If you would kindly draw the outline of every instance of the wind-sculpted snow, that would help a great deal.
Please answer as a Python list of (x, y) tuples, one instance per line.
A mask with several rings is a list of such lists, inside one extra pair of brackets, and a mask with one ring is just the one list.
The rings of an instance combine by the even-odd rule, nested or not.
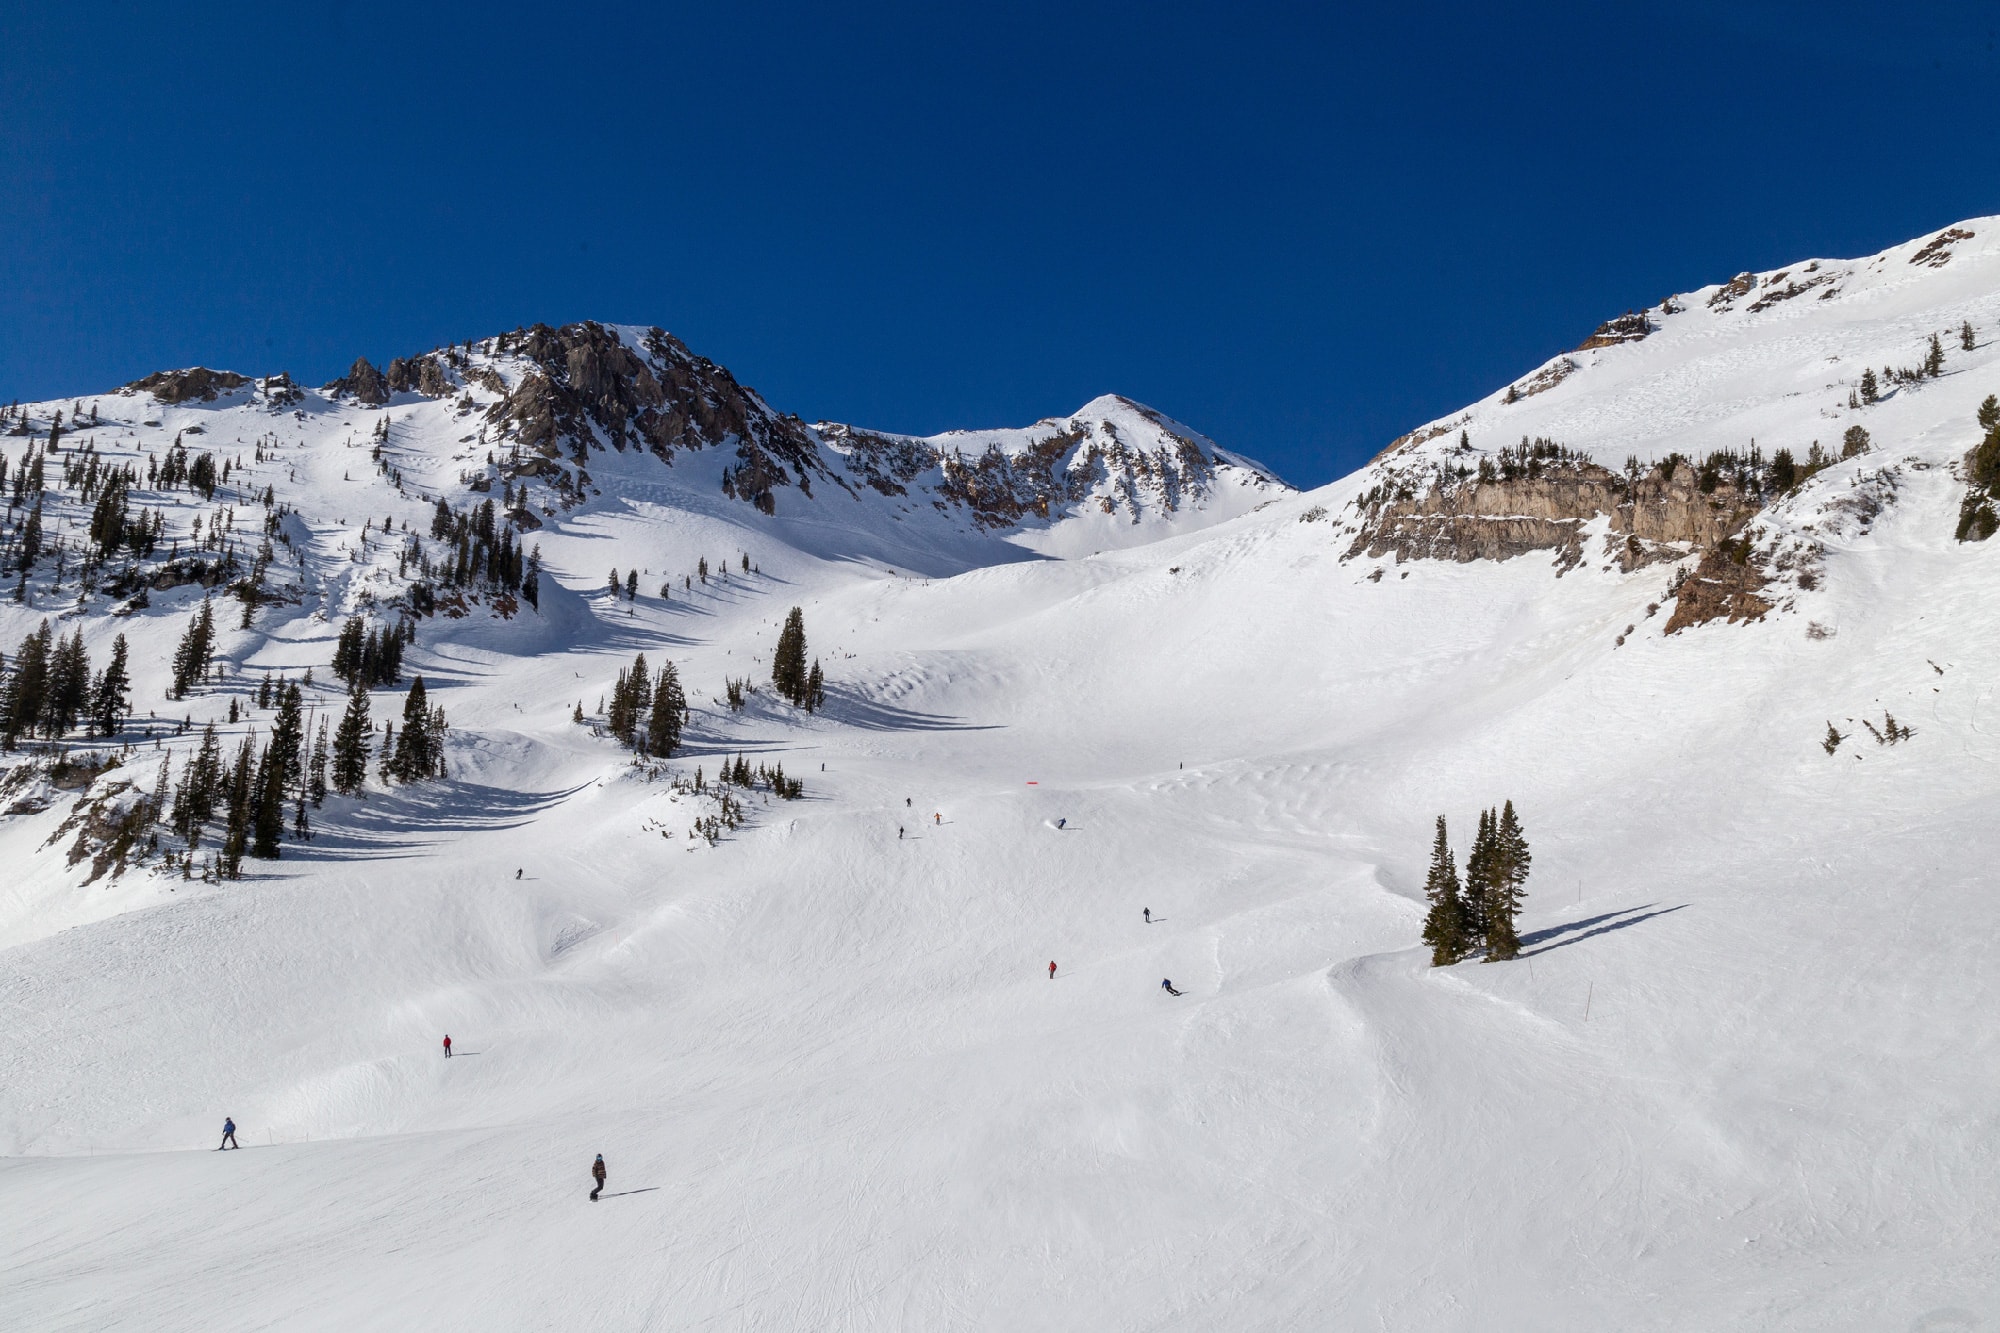
[[(1587, 364), (1541, 394), (1468, 408), (1469, 455), (1453, 430), (1313, 494), (1291, 494), (1188, 430), (1112, 399), (1023, 430), (919, 439), (814, 426), (813, 499), (775, 485), (773, 514), (722, 490), (735, 445), (560, 449), (539, 473), (491, 414), (531, 370), (518, 351), (437, 353), (449, 394), (397, 390), (380, 410), (253, 381), (207, 401), (112, 395), (60, 405), (102, 460), (184, 445), (243, 459), (213, 495), (139, 489), (187, 560), (194, 516), (251, 559), (268, 485), (289, 536), (266, 575), (298, 600), (219, 605), (221, 678), (169, 703), (168, 662), (202, 585), (111, 598), (43, 559), (19, 603), (0, 598), (0, 647), (52, 617), (101, 657), (113, 633), (131, 640), (137, 716), (104, 774), (1, 785), (0, 992), (0, 1326), (30, 1328), (1904, 1329), (2000, 1318), (1991, 929), (1999, 553), (1952, 537), (1977, 402), (2000, 386), (1985, 320), (1985, 222), (1936, 268), (1917, 242), (1753, 314), (1765, 278), (1712, 309), (1698, 292), (1643, 339), (1570, 354)], [(1608, 383), (1671, 380), (1671, 357), (1778, 325), (1849, 367), (1866, 332), (1850, 301), (1922, 329), (1966, 310), (1979, 342), (1939, 375), (1811, 427), (1825, 446), (1861, 422), (1872, 438), (1683, 556), (1621, 562), (1609, 513), (1579, 526), (1575, 561), (1347, 557), (1371, 490), (1485, 456), (1616, 408)], [(511, 498), (539, 521), (541, 605), (422, 616), (402, 662), (450, 715), (445, 777), (327, 798), (306, 841), (230, 883), (70, 863), (58, 830), (81, 798), (180, 763), (211, 718), (231, 747), (272, 713), (225, 719), (267, 673), (302, 679), (312, 709), (344, 706), (327, 670), (345, 616), (398, 617), (437, 509)], [(1436, 816), (1462, 854), (1479, 811), (1510, 799), (1535, 853), (1516, 962), (1429, 968), (1420, 891)], [(690, 708), (680, 754), (639, 759), (606, 733), (602, 701), (638, 653), (675, 666)], [(1765, 615), (1668, 634), (1674, 580), (1739, 551), (1765, 571)], [(1827, 395), (1774, 380), (1760, 399), (1708, 361), (1686, 384), (1751, 406), (1673, 408), (1800, 442)], [(768, 686), (780, 625), (796, 605), (828, 686), (823, 710), (795, 710)], [(1684, 454), (1646, 522), (1737, 487), (1700, 488), (1712, 439), (1691, 426), (1631, 452)], [(801, 800), (738, 787), (740, 822), (704, 837), (718, 772), (739, 757), (801, 778)], [(1113, 441), (1181, 469), (1148, 488), (1075, 467)], [(1024, 512), (994, 529), (938, 489), (992, 485)], [(1626, 445), (1579, 431), (1563, 444), (1621, 479)], [(48, 498), (47, 529), (72, 541), (89, 510)], [(594, 1154), (610, 1168), (603, 1199), (587, 1200)], [(245, 1151), (215, 1152), (228, 1115)]]

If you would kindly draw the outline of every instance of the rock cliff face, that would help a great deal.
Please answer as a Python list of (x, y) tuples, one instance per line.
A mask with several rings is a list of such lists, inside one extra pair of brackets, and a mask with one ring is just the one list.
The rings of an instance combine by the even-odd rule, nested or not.
[(859, 483), (888, 496), (927, 495), (938, 508), (963, 514), (977, 527), (994, 530), (1057, 517), (1066, 509), (1128, 515), (1135, 524), (1146, 514), (1172, 514), (1210, 498), (1226, 467), (1236, 466), (1260, 483), (1279, 485), (1246, 463), (1231, 459), (1183, 427), (1137, 402), (1114, 395), (1099, 399), (1071, 417), (1050, 419), (1020, 431), (960, 432), (925, 439), (870, 431), (824, 422), (815, 431), (845, 462), (847, 473)]
[(1730, 622), (1760, 619), (1775, 605), (1760, 594), (1770, 580), (1757, 563), (1748, 540), (1724, 541), (1705, 551), (1693, 572), (1679, 584), (1673, 612), (1664, 628), (1667, 634), (1721, 617)]
[(1503, 457), (1503, 466), (1442, 468), (1423, 486), (1408, 475), (1385, 482), (1358, 500), (1362, 523), (1346, 557), (1454, 560), (1506, 559), (1536, 551), (1555, 551), (1558, 568), (1566, 570), (1584, 558), (1584, 529), (1598, 518), (1608, 518), (1605, 553), (1627, 571), (1707, 550), (1735, 535), (1760, 510), (1760, 496), (1721, 476), (1706, 481), (1696, 467), (1660, 464), (1641, 474), (1619, 473), (1578, 457)]
[(148, 392), (163, 404), (174, 405), (193, 400), (214, 401), (219, 394), (250, 384), (250, 378), (233, 372), (211, 370), (204, 367), (194, 367), (189, 369), (158, 372), (125, 386), (121, 392)]
[(391, 385), (381, 371), (364, 358), (357, 358), (346, 374), (324, 386), (322, 392), (335, 397), (345, 395), (364, 405), (379, 406), (387, 402), (391, 395)]
[(670, 462), (678, 451), (734, 444), (738, 461), (725, 475), (724, 491), (768, 513), (775, 511), (775, 490), (794, 485), (809, 497), (812, 477), (825, 471), (811, 433), (796, 418), (777, 414), (752, 390), (738, 384), (726, 369), (696, 355), (660, 328), (649, 329), (636, 349), (605, 325), (583, 323), (554, 328), (541, 324), (501, 340), (501, 349), (524, 358), (528, 368), (503, 398), (488, 409), (488, 419), (524, 452), (552, 460), (565, 455), (584, 466), (591, 447), (640, 448)]

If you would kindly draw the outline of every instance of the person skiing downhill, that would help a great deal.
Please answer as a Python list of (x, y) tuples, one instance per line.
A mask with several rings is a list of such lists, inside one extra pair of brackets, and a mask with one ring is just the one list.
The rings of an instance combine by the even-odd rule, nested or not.
[(223, 1140), (217, 1149), (228, 1148), (235, 1148), (240, 1149), (240, 1144), (236, 1143), (235, 1134), (236, 1129), (232, 1118), (226, 1117), (223, 1129)]
[(1146, 924), (1150, 924), (1151, 920), (1150, 915), (1150, 907), (1142, 909), (1144, 918)]
[(1178, 996), (1184, 994), (1172, 986), (1170, 979), (1163, 979), (1161, 988), (1171, 995)]
[(1057, 970), (1057, 966), (1056, 962), (1052, 960), (1048, 966), (1048, 972), (1050, 980), (1054, 979)]
[(452, 1041), (447, 1033), (443, 1039), (443, 1048), (445, 1058), (450, 1058), (452, 1054)]
[(603, 1157), (601, 1153), (597, 1156), (590, 1172), (596, 1183), (589, 1197), (592, 1201), (596, 1201), (604, 1187), (606, 1178), (606, 1169)]

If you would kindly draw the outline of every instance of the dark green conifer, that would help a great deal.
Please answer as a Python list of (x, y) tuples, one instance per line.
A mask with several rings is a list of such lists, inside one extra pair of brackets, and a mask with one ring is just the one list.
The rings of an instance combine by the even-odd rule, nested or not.
[(1438, 816), (1431, 862), (1425, 886), (1425, 894), (1430, 905), (1423, 930), (1423, 941), (1432, 948), (1432, 966), (1447, 966), (1462, 960), (1467, 950), (1465, 914), (1460, 883), (1454, 857), (1448, 843), (1445, 817)]
[(369, 696), (364, 683), (356, 681), (350, 689), (347, 706), (334, 739), (332, 761), (332, 783), (335, 791), (343, 795), (352, 795), (363, 786), (366, 779), (372, 730)]
[(806, 639), (801, 608), (795, 606), (789, 611), (774, 654), (772, 670), (772, 679), (780, 694), (795, 706), (803, 705), (808, 679), (806, 656)]
[(684, 695), (676, 670), (670, 660), (662, 663), (655, 683), (647, 732), (648, 752), (657, 757), (670, 757), (681, 741), (683, 716), (686, 707)]

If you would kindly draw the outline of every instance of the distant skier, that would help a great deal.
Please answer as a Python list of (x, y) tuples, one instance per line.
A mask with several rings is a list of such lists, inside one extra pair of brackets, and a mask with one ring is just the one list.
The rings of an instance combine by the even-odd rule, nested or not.
[(590, 1172), (596, 1183), (589, 1197), (592, 1201), (596, 1201), (604, 1187), (606, 1178), (606, 1169), (604, 1159), (601, 1153), (597, 1156)]
[(443, 1048), (445, 1058), (451, 1058), (452, 1052), (452, 1041), (448, 1034), (443, 1037)]
[(941, 812), (934, 813), (934, 822), (939, 825), (941, 825)]
[(896, 841), (900, 843), (903, 839), (903, 826), (899, 823), (896, 827)]
[(1149, 907), (1142, 909), (1145, 922), (1147, 924), (1151, 924), (1150, 909)]
[(1170, 979), (1163, 979), (1161, 988), (1171, 995), (1178, 996), (1184, 994), (1172, 986)]
[(516, 874), (517, 881), (523, 879), (523, 870), (517, 867), (517, 876)]
[(1055, 961), (1051, 961), (1048, 966), (1049, 979), (1053, 980), (1057, 970), (1057, 965)]
[(1055, 825), (1058, 830), (1064, 829), (1066, 825), (1066, 817), (1058, 819)]
[(232, 1118), (226, 1117), (223, 1129), (223, 1140), (217, 1149), (230, 1148), (241, 1148), (235, 1138), (236, 1128)]
[(912, 805), (912, 798), (906, 796), (906, 809)]

